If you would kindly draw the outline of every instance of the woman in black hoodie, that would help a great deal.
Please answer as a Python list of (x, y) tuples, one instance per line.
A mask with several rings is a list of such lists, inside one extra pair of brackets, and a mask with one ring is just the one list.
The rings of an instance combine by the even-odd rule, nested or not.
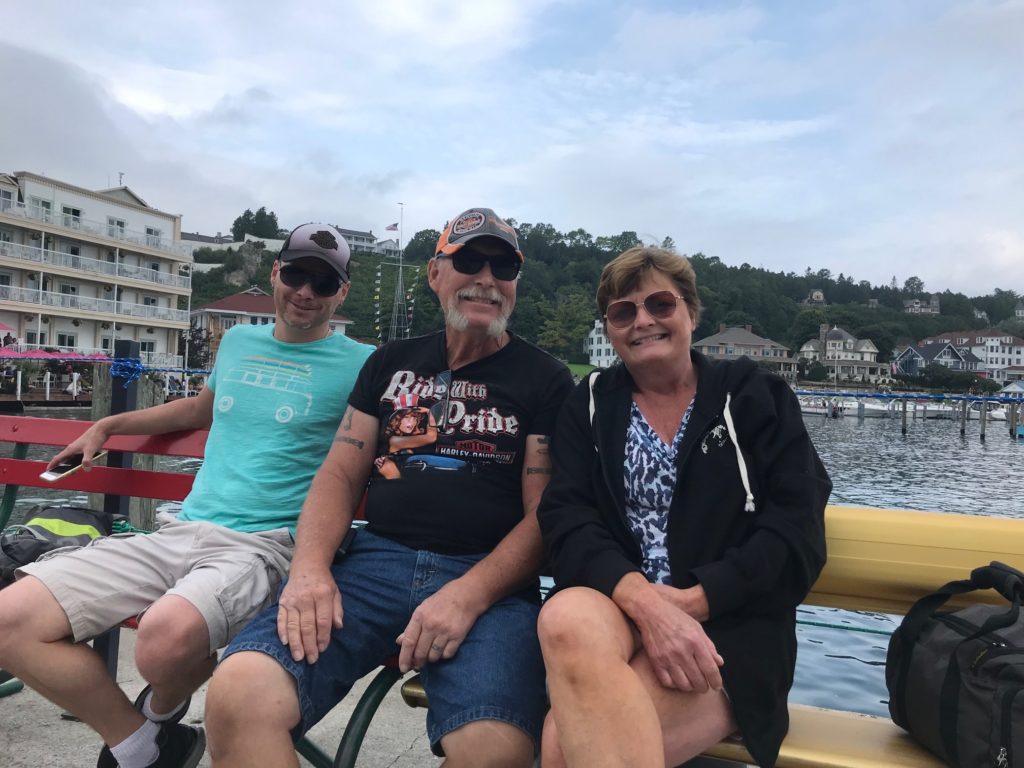
[(760, 766), (772, 766), (788, 727), (787, 700), (796, 662), (795, 611), (825, 563), (824, 510), (832, 486), (805, 430), (797, 400), (786, 382), (745, 358), (717, 363), (690, 349), (700, 309), (693, 270), (685, 258), (664, 250), (634, 247), (606, 265), (596, 296), (609, 338), (623, 363), (581, 382), (564, 406), (553, 445), (554, 472), (538, 514), (556, 585), (538, 620), (552, 707), (544, 728), (543, 766), (675, 766), (722, 739), (737, 733)]

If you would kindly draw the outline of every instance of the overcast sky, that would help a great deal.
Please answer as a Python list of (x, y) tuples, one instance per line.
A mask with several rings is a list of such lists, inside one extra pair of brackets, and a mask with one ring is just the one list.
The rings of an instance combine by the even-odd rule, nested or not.
[(988, 294), (994, 287), (1024, 291), (1024, 0), (898, 0), (703, 2), (568, 0), (399, 0), (347, 1), (179, 0), (155, 3), (33, 1), (0, 4), (0, 171), (28, 170), (97, 190), (123, 181), (154, 207), (183, 215), (183, 229), (210, 234), (226, 230), (242, 210), (267, 205), (287, 228), (312, 219), (383, 234), (403, 203), (405, 239), (473, 205), (486, 205), (522, 222), (548, 222), (563, 232), (581, 227), (596, 236), (634, 230), (650, 243), (671, 235), (679, 250), (786, 272), (825, 268), (877, 284), (919, 275), (928, 290)]

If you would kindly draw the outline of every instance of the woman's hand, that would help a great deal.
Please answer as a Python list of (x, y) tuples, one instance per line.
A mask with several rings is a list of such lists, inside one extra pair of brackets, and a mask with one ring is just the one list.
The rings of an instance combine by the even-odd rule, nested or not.
[(710, 615), (710, 609), (706, 594), (702, 585), (698, 584), (689, 588), (678, 588), (663, 584), (652, 584), (654, 588), (662, 598), (667, 600), (700, 622), (706, 621)]
[(641, 643), (661, 684), (668, 688), (702, 693), (721, 689), (722, 681), (719, 668), (725, 663), (698, 620), (688, 611), (707, 612), (707, 602), (701, 587), (683, 590), (661, 585), (651, 585), (640, 573), (632, 573), (623, 578), (616, 587), (612, 598), (633, 621), (639, 630)]
[(701, 693), (722, 688), (722, 680), (719, 668), (725, 663), (698, 620), (657, 592), (652, 597), (652, 603), (639, 620), (634, 619), (640, 632), (642, 645), (661, 684), (668, 688)]

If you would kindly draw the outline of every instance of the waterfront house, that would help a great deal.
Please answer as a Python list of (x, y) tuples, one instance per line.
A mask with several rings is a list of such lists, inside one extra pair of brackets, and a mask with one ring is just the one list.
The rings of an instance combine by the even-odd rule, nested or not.
[(18, 353), (43, 349), (82, 354), (111, 353), (115, 339), (139, 341), (145, 365), (177, 367), (183, 363), (178, 349), (178, 332), (187, 328), (191, 284), (192, 246), (181, 241), (181, 216), (156, 209), (127, 186), (94, 190), (26, 171), (0, 175), (0, 323), (10, 327)]
[(968, 350), (961, 350), (947, 342), (934, 342), (918, 345), (910, 345), (897, 353), (893, 360), (893, 371), (907, 375), (920, 375), (929, 364), (938, 364), (955, 371), (978, 372), (981, 363), (980, 359)]
[[(265, 325), (275, 323), (275, 309), (273, 296), (257, 286), (252, 286), (247, 290), (222, 298), (202, 307), (192, 310), (191, 315), (193, 325), (210, 333), (211, 356), (210, 365), (212, 367), (220, 341), (226, 331), (237, 324)], [(343, 315), (334, 314), (330, 324), (332, 331), (345, 335), (352, 321)]]
[(742, 356), (746, 356), (756, 361), (761, 362), (790, 381), (795, 382), (797, 377), (797, 365), (789, 348), (772, 340), (761, 337), (753, 333), (750, 325), (731, 327), (720, 323), (719, 332), (694, 343), (693, 347), (710, 358), (726, 360), (735, 360)]
[(878, 363), (878, 349), (870, 339), (858, 339), (848, 332), (835, 326), (831, 330), (827, 324), (821, 324), (818, 338), (810, 339), (800, 347), (798, 358), (806, 362), (818, 362), (829, 370), (829, 378), (835, 381), (857, 381), (867, 383), (874, 383), (887, 373), (887, 366)]
[(977, 371), (980, 376), (1003, 382), (1020, 377), (1024, 371), (1024, 339), (1010, 334), (999, 328), (974, 329), (945, 332), (919, 341), (918, 346), (937, 342), (951, 344), (962, 352), (969, 352), (979, 359)]

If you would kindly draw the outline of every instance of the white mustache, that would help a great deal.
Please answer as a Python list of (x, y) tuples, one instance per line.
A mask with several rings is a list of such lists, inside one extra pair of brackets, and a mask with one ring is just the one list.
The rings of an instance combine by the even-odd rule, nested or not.
[(496, 288), (472, 288), (457, 292), (460, 299), (480, 300), (491, 301), (497, 304), (504, 310), (506, 306), (506, 300)]

